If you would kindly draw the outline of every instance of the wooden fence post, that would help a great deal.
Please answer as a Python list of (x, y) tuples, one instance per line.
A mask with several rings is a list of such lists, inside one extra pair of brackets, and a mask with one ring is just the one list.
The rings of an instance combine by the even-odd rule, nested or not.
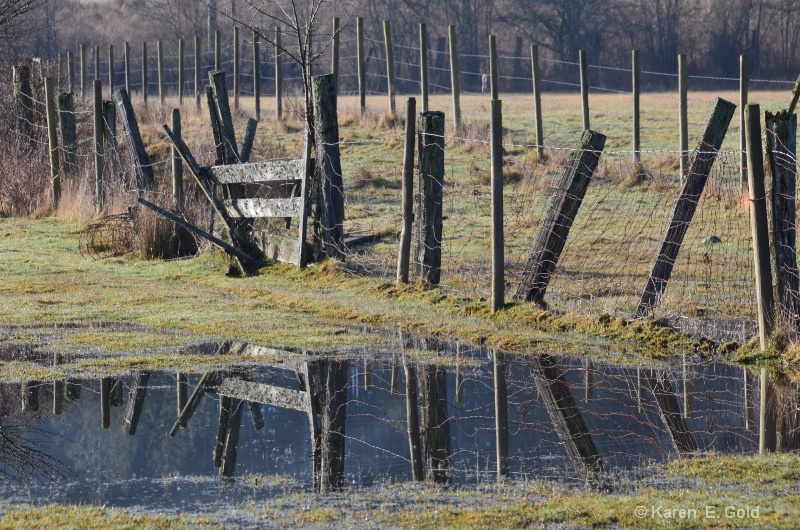
[(422, 391), (423, 415), (422, 427), (425, 441), (424, 448), (428, 477), (437, 483), (450, 483), (449, 471), (451, 454), (450, 431), (450, 424), (448, 412), (446, 368), (433, 364), (429, 364), (422, 369), (421, 386)]
[(67, 88), (66, 92), (71, 94), (74, 93), (74, 61), (73, 52), (69, 51), (67, 54)]
[[(64, 387), (65, 385), (63, 380), (58, 380), (53, 382), (53, 394), (54, 398), (53, 405), (53, 415), (61, 415), (63, 411)], [(56, 353), (53, 357), (53, 366), (56, 367), (63, 363), (63, 358), (61, 354)]]
[(277, 119), (280, 121), (282, 117), (282, 66), (281, 61), (282, 61), (281, 40), (281, 28), (276, 26), (275, 31), (275, 99)]
[(589, 99), (588, 64), (587, 66), (586, 50), (579, 50), (580, 79), (582, 104), (583, 130), (590, 130)]
[[(110, 428), (111, 389), (113, 378), (109, 377), (103, 377), (101, 380), (101, 390), (100, 394), (101, 408), (101, 425), (104, 430)], [(95, 81), (99, 83), (99, 80)]]
[(147, 56), (147, 43), (143, 41), (142, 46), (142, 95), (144, 104), (147, 105), (148, 95), (148, 79)]
[(777, 448), (777, 429), (776, 398), (774, 388), (771, 383), (767, 368), (762, 367), (760, 373), (760, 392), (759, 415), (759, 454), (766, 454), (770, 452), (775, 452)]
[(114, 49), (113, 44), (109, 44), (108, 51), (108, 64), (109, 94), (113, 94), (115, 86), (114, 83), (115, 72), (114, 65)]
[(104, 201), (103, 178), (103, 151), (104, 135), (105, 131), (103, 115), (102, 94), (102, 83), (98, 78), (93, 81), (94, 140), (95, 189), (94, 197), (95, 201), (96, 213), (99, 214), (103, 212), (105, 207)]
[(239, 109), (240, 83), (240, 51), (239, 28), (238, 26), (234, 26), (233, 31), (233, 81), (234, 103), (234, 109), (238, 111)]
[(657, 408), (675, 449), (681, 455), (697, 452), (697, 444), (692, 434), (688, 429), (684, 420), (681, 415), (679, 404), (668, 378), (664, 370), (651, 370), (645, 370), (645, 377), (653, 393)]
[(742, 192), (748, 190), (747, 155), (747, 147), (745, 130), (746, 126), (745, 110), (748, 100), (748, 88), (749, 83), (748, 68), (748, 57), (745, 55), (740, 55), (740, 146), (741, 158), (740, 183)]
[(322, 251), (330, 258), (343, 259), (344, 255), (343, 238), (344, 206), (343, 183), (340, 156), (337, 106), (335, 80), (333, 74), (313, 77), (314, 119), (316, 140), (317, 170), (320, 178), (321, 210)]
[(61, 132), (61, 141), (64, 154), (64, 175), (74, 178), (77, 176), (77, 134), (73, 94), (71, 93), (61, 93), (58, 98), (59, 121)]
[(214, 70), (218, 72), (221, 68), (221, 34), (219, 30), (214, 31)]
[(100, 46), (96, 45), (94, 48), (94, 80), (101, 80), (100, 73)]
[(419, 28), (420, 50), (420, 87), (422, 108), (422, 112), (427, 112), (429, 109), (428, 101), (429, 97), (428, 62), (428, 37), (425, 23), (420, 23)]
[(685, 54), (678, 55), (679, 113), (680, 148), (680, 173), (682, 182), (688, 178), (686, 173), (688, 169), (689, 156), (688, 147), (688, 87), (687, 58)]
[(784, 111), (773, 114), (767, 111), (765, 115), (766, 145), (771, 177), (770, 206), (768, 213), (771, 217), (769, 240), (771, 270), (774, 289), (774, 300), (777, 304), (778, 315), (793, 323), (800, 321), (800, 279), (798, 273), (796, 246), (796, 156), (797, 116)]
[(531, 49), (532, 78), (534, 101), (534, 106), (536, 126), (537, 159), (541, 161), (544, 155), (543, 127), (541, 103), (540, 78), (538, 50), (538, 46), (532, 44)]
[(131, 92), (130, 88), (131, 82), (131, 75), (130, 52), (130, 45), (127, 40), (124, 45), (124, 59), (125, 81), (125, 87), (126, 91), (130, 94)]
[(588, 130), (583, 133), (579, 149), (574, 152), (566, 165), (557, 189), (553, 195), (547, 215), (540, 229), (533, 249), (528, 259), (523, 278), (513, 298), (520, 300), (542, 303), (547, 288), (569, 234), (571, 227), (580, 207), (605, 145), (606, 135)]
[(27, 143), (30, 151), (34, 149), (35, 145), (33, 134), (33, 125), (34, 115), (33, 108), (32, 89), (30, 83), (30, 68), (26, 65), (22, 65), (14, 68), (14, 84), (16, 104), (17, 120), (17, 131)]
[(493, 354), (494, 389), (496, 436), (497, 478), (499, 482), (509, 475), (509, 451), (508, 428), (508, 393), (506, 375), (506, 364), (505, 355), (503, 352), (495, 350)]
[(416, 135), (415, 131), (416, 99), (412, 97), (407, 99), (406, 116), (406, 122), (402, 192), (402, 229), (400, 239), (400, 248), (398, 256), (397, 283), (409, 283), (409, 269), (411, 238), (413, 227), (413, 212), (414, 202), (413, 198), (414, 190), (413, 186), (414, 170), (414, 155)]
[(494, 99), (491, 103), (491, 181), (492, 245), (492, 313), (504, 307), (505, 303), (504, 247), (503, 180), (502, 111), (502, 100)]
[[(172, 151), (172, 163), (173, 205), (175, 210), (180, 211), (183, 206), (183, 163), (177, 148), (173, 146)], [(181, 116), (179, 109), (172, 109), (172, 131), (175, 138), (180, 142), (182, 137)]]
[(63, 53), (58, 51), (56, 63), (56, 67), (57, 73), (55, 81), (55, 89), (57, 93), (63, 90), (64, 84), (63, 58)]
[(159, 101), (162, 106), (165, 100), (164, 67), (163, 44), (161, 40), (157, 40), (157, 53), (158, 75), (158, 81)]
[(744, 132), (749, 149), (748, 158), (748, 178), (751, 226), (753, 242), (755, 287), (757, 296), (760, 344), (762, 351), (766, 350), (774, 323), (775, 314), (773, 284), (770, 262), (769, 236), (765, 182), (763, 164), (763, 154), (761, 138), (760, 108), (758, 104), (748, 104), (745, 110), (746, 126)]
[(684, 182), (681, 193), (676, 202), (670, 223), (649, 277), (636, 312), (637, 319), (643, 317), (653, 310), (659, 302), (667, 285), (685, 235), (691, 222), (716, 157), (736, 108), (735, 104), (718, 98), (698, 146), (697, 153), (688, 172), (683, 175)]
[(116, 108), (113, 101), (103, 101), (103, 119), (105, 127), (104, 137), (105, 139), (105, 169), (110, 178), (117, 173), (119, 161), (117, 154), (116, 137), (117, 139), (117, 126), (116, 128), (117, 118)]
[(415, 219), (416, 227), (416, 239), (415, 254), (418, 267), (418, 278), (429, 285), (438, 285), (440, 281), (443, 223), (444, 147), (444, 112), (430, 111), (419, 115), (418, 165), (420, 173)]
[(391, 34), (390, 21), (385, 19), (383, 22), (383, 27), (385, 50), (385, 55), (387, 67), (387, 89), (389, 101), (389, 111), (391, 115), (396, 115), (395, 92), (395, 85), (394, 62), (393, 50)]
[(357, 66), (358, 80), (359, 96), (360, 110), (362, 117), (366, 109), (366, 81), (365, 58), (364, 40), (363, 17), (357, 17), (356, 20), (357, 46)]
[(457, 136), (461, 130), (461, 117), (460, 94), (459, 64), (458, 59), (456, 25), (449, 25), (449, 44), (450, 58), (451, 80), (454, 121), (454, 132)]
[(53, 208), (57, 210), (59, 202), (61, 191), (59, 172), (58, 143), (56, 125), (56, 116), (54, 96), (55, 89), (53, 79), (48, 76), (45, 80), (45, 94), (49, 152), (50, 166), (51, 188), (53, 199)]
[(145, 150), (134, 111), (127, 92), (123, 90), (118, 90), (113, 96), (119, 110), (119, 116), (125, 131), (129, 149), (132, 154), (133, 171), (136, 177), (136, 186), (137, 194), (140, 196), (142, 191), (149, 188), (154, 183), (154, 172), (147, 154)]
[(498, 69), (496, 45), (496, 39), (495, 35), (489, 35), (489, 65), (491, 89), (491, 96), (493, 100), (497, 100), (499, 96), (498, 77)]
[(196, 105), (196, 109), (199, 113), (201, 106), (200, 104), (202, 91), (201, 86), (202, 57), (201, 50), (201, 42), (199, 36), (195, 35), (194, 40), (194, 90)]
[(260, 39), (259, 28), (253, 28), (253, 89), (254, 95), (255, 115), (257, 120), (260, 120), (261, 110), (260, 103), (261, 94), (260, 53)]
[(84, 44), (81, 44), (79, 48), (80, 70), (80, 76), (81, 98), (85, 99), (87, 94), (86, 87), (86, 82), (87, 78), (86, 71), (86, 48)]
[(640, 77), (639, 50), (632, 50), (632, 74), (633, 122), (632, 141), (633, 159), (632, 161), (638, 174), (638, 166), (641, 162), (640, 143)]
[(688, 354), (682, 354), (682, 369), (683, 391), (683, 419), (691, 419), (693, 411), (693, 397), (692, 399), (693, 385), (690, 360)]
[(412, 362), (404, 356), (403, 362), (405, 377), (407, 425), (407, 427), (413, 481), (424, 481), (421, 447), (419, 422), (418, 399), (418, 393), (416, 368)]
[(333, 40), (331, 54), (332, 52), (331, 61), (331, 73), (333, 73), (338, 95), (339, 68), (340, 52), (340, 19), (337, 17), (333, 17), (332, 24), (332, 38)]
[[(323, 380), (323, 395), (321, 400), (323, 404), (321, 427), (321, 492), (338, 491), (343, 489), (344, 485), (346, 425), (348, 374), (348, 361), (331, 360), (324, 361)], [(329, 83), (334, 91), (335, 80), (331, 74)]]
[(179, 107), (183, 107), (185, 77), (184, 72), (184, 48), (185, 44), (182, 38), (178, 40), (178, 99)]

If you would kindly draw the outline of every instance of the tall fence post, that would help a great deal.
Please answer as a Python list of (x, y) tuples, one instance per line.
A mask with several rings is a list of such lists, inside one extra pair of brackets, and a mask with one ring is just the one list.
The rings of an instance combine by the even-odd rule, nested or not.
[(109, 94), (113, 94), (115, 86), (115, 82), (114, 55), (114, 48), (113, 44), (109, 44), (108, 51), (108, 76), (109, 90)]
[(113, 101), (103, 101), (103, 116), (105, 128), (104, 134), (105, 142), (105, 159), (104, 164), (106, 172), (110, 178), (117, 172), (119, 160), (118, 161), (116, 140), (117, 138), (117, 118), (116, 107)]
[(87, 94), (86, 89), (87, 72), (86, 63), (86, 48), (85, 44), (81, 44), (79, 49), (80, 69), (80, 78), (81, 98), (85, 99)]
[[(172, 178), (173, 200), (173, 205), (176, 210), (180, 211), (183, 206), (183, 162), (177, 149), (173, 144), (172, 151)], [(179, 109), (172, 109), (172, 132), (176, 140), (180, 142), (182, 137), (181, 116)]]
[(122, 90), (118, 90), (113, 96), (119, 110), (119, 116), (126, 133), (125, 135), (132, 158), (133, 172), (135, 176), (137, 194), (141, 195), (142, 190), (147, 189), (154, 181), (154, 172), (147, 154), (145, 150), (134, 111), (128, 93)]
[(589, 93), (588, 70), (587, 59), (585, 50), (579, 50), (580, 82), (582, 106), (583, 127), (583, 131), (590, 130), (589, 99)]
[(164, 67), (163, 43), (160, 39), (157, 42), (157, 54), (158, 76), (158, 81), (159, 101), (162, 106), (165, 102)]
[(101, 80), (100, 73), (101, 75), (100, 64), (100, 46), (96, 45), (94, 48), (94, 80)]
[(505, 305), (504, 245), (503, 206), (503, 184), (502, 101), (494, 98), (491, 103), (491, 198), (492, 230), (492, 312), (496, 312)]
[(147, 43), (143, 41), (142, 46), (142, 93), (143, 101), (146, 106), (148, 97), (148, 78), (147, 55)]
[(322, 203), (321, 229), (323, 233), (322, 250), (330, 258), (342, 259), (344, 255), (343, 242), (344, 205), (343, 184), (340, 156), (337, 102), (334, 74), (313, 77), (314, 116), (317, 154), (317, 171), (319, 172)]
[(748, 57), (742, 54), (740, 58), (740, 146), (741, 158), (740, 181), (741, 189), (743, 192), (748, 189), (747, 156), (747, 146), (745, 130), (746, 124), (745, 111), (748, 100), (748, 87), (749, 83), (748, 64)]
[(60, 51), (57, 55), (56, 65), (57, 67), (57, 74), (55, 82), (55, 91), (60, 92), (63, 88), (64, 84), (63, 53)]
[(415, 220), (416, 224), (416, 244), (415, 253), (418, 266), (418, 278), (430, 285), (438, 285), (440, 281), (442, 244), (443, 220), (444, 149), (444, 128), (445, 114), (437, 111), (430, 111), (419, 115), (419, 160), (418, 165), (420, 173)]
[(456, 25), (449, 25), (449, 44), (450, 58), (451, 80), (455, 134), (459, 134), (461, 130), (461, 117), (460, 94), (459, 65), (458, 60)]
[(33, 119), (34, 121), (32, 90), (30, 82), (30, 69), (28, 65), (22, 65), (14, 68), (14, 83), (17, 118), (17, 132), (27, 141), (29, 150), (33, 150), (34, 146), (33, 129)]
[(498, 69), (496, 45), (496, 39), (495, 35), (489, 35), (489, 68), (490, 72), (491, 94), (492, 99), (494, 100), (498, 99), (499, 90), (498, 83)]
[(428, 37), (425, 23), (420, 23), (419, 28), (420, 50), (420, 88), (422, 108), (422, 112), (427, 112), (429, 109), (428, 98), (429, 100), (428, 59)]
[(102, 82), (98, 79), (93, 80), (93, 101), (94, 123), (94, 154), (95, 176), (95, 190), (94, 197), (95, 201), (96, 213), (99, 214), (103, 212), (105, 207), (104, 201), (103, 178), (103, 147), (105, 128), (104, 126), (102, 96)]
[(680, 173), (682, 182), (687, 178), (687, 173), (689, 159), (688, 146), (688, 88), (687, 57), (684, 53), (678, 56), (678, 69), (679, 77), (678, 81), (679, 87), (679, 103), (680, 163)]
[(797, 116), (784, 111), (776, 114), (765, 112), (766, 145), (771, 177), (770, 205), (767, 215), (771, 215), (770, 232), (770, 260), (772, 268), (772, 280), (774, 288), (774, 298), (780, 316), (793, 323), (800, 321), (800, 279), (798, 275), (796, 244), (796, 156)]
[(53, 79), (48, 76), (45, 80), (45, 92), (47, 123), (50, 166), (51, 187), (53, 198), (53, 208), (57, 210), (61, 192), (59, 173), (58, 143), (56, 127), (56, 117), (54, 95), (55, 89)]
[(583, 133), (579, 149), (574, 152), (566, 165), (557, 189), (552, 198), (550, 208), (537, 236), (533, 249), (526, 264), (522, 280), (514, 296), (518, 300), (541, 303), (568, 237), (573, 222), (579, 210), (594, 172), (598, 165), (607, 137), (600, 133), (589, 130)]
[(234, 109), (238, 111), (239, 110), (240, 88), (240, 50), (239, 27), (234, 25), (233, 32), (233, 81), (234, 103)]
[(178, 40), (178, 101), (180, 108), (183, 105), (185, 76), (184, 73), (184, 41), (182, 38)]
[(531, 49), (532, 78), (534, 101), (534, 106), (536, 129), (537, 159), (541, 161), (544, 155), (543, 127), (541, 103), (540, 78), (538, 50), (538, 46), (532, 44)]
[(199, 35), (195, 35), (194, 40), (194, 92), (196, 104), (196, 110), (200, 112), (201, 92), (201, 83), (202, 61), (201, 43)]
[(394, 61), (391, 33), (390, 22), (389, 20), (383, 20), (383, 28), (387, 70), (387, 85), (389, 101), (389, 110), (391, 115), (395, 115), (396, 111), (395, 96), (395, 84)]
[(214, 70), (218, 72), (221, 68), (221, 34), (219, 30), (214, 31)]
[(331, 54), (332, 52), (331, 61), (331, 73), (333, 73), (335, 82), (337, 89), (337, 95), (338, 93), (339, 70), (340, 50), (340, 21), (339, 17), (333, 17), (332, 24), (332, 38), (333, 40)]
[(677, 200), (663, 241), (646, 284), (636, 312), (636, 318), (644, 317), (654, 309), (660, 301), (669, 280), (685, 235), (692, 220), (709, 175), (736, 108), (735, 104), (718, 98), (698, 146), (698, 152), (689, 170), (683, 176), (684, 182), (680, 195)]
[(411, 238), (413, 227), (413, 199), (414, 191), (413, 187), (415, 143), (416, 138), (415, 129), (416, 103), (415, 98), (411, 97), (407, 99), (406, 116), (406, 122), (402, 192), (402, 229), (400, 239), (400, 247), (398, 256), (397, 283), (409, 283), (409, 269)]
[[(641, 163), (640, 144), (640, 77), (639, 54), (639, 50), (632, 50), (632, 77), (633, 119), (632, 142), (633, 157), (632, 161), (635, 167)], [(635, 170), (638, 172), (638, 168)]]
[(282, 115), (282, 69), (281, 32), (281, 28), (276, 26), (275, 31), (275, 98), (277, 119), (281, 121)]
[(74, 108), (74, 98), (73, 93), (61, 93), (58, 98), (59, 124), (60, 124), (62, 148), (64, 153), (63, 161), (64, 175), (73, 178), (77, 176), (77, 135), (76, 122)]
[(67, 54), (67, 88), (66, 92), (70, 93), (74, 93), (74, 61), (73, 52), (69, 51)]
[[(496, 434), (497, 480), (500, 482), (509, 475), (509, 451), (508, 428), (508, 393), (506, 375), (506, 364), (505, 355), (503, 352), (495, 350), (493, 353), (495, 412)], [(498, 103), (499, 99), (492, 102)]]
[(260, 37), (259, 28), (255, 27), (253, 30), (253, 82), (254, 102), (256, 119), (260, 121), (261, 108), (260, 104), (261, 92), (261, 83), (260, 64), (261, 60), (260, 51)]
[(357, 17), (356, 20), (357, 46), (357, 68), (360, 110), (362, 117), (366, 109), (366, 82), (365, 59), (364, 36), (363, 21), (363, 17)]
[(128, 93), (130, 93), (131, 77), (130, 51), (130, 45), (127, 40), (124, 45), (124, 59), (125, 81), (125, 88)]

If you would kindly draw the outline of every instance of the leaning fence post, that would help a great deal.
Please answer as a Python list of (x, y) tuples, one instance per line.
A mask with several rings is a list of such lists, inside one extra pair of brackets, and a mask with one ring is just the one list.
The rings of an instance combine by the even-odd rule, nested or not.
[(587, 59), (585, 50), (579, 50), (580, 81), (582, 105), (583, 127), (584, 131), (590, 129), (589, 101), (588, 98), (589, 94), (588, 71)]
[(390, 20), (383, 20), (383, 26), (384, 40), (386, 57), (387, 71), (387, 88), (389, 100), (389, 109), (391, 115), (395, 115), (396, 111), (395, 98), (395, 85), (394, 62), (392, 41), (391, 37)]
[(541, 105), (540, 78), (538, 51), (538, 46), (532, 44), (531, 48), (532, 78), (534, 101), (534, 106), (536, 126), (536, 135), (537, 159), (541, 161), (544, 155), (543, 134), (543, 129)]
[(458, 60), (456, 25), (449, 25), (449, 44), (450, 58), (451, 80), (455, 134), (459, 134), (461, 130), (461, 117), (460, 94), (459, 65)]
[(767, 214), (771, 216), (770, 231), (770, 258), (774, 291), (774, 297), (779, 315), (784, 316), (791, 322), (800, 321), (800, 292), (796, 247), (796, 156), (797, 116), (784, 111), (774, 114), (765, 111), (766, 145), (771, 177), (770, 205)]
[(184, 71), (184, 41), (181, 37), (178, 42), (178, 102), (180, 108), (183, 104), (184, 92), (184, 84), (185, 80)]
[(422, 107), (422, 112), (426, 112), (429, 110), (428, 101), (429, 90), (428, 73), (428, 36), (425, 22), (419, 25), (420, 53), (420, 87)]
[(135, 176), (137, 193), (141, 196), (141, 191), (147, 189), (154, 181), (154, 172), (144, 147), (135, 114), (132, 107), (128, 93), (123, 90), (118, 90), (113, 96), (119, 110), (119, 116), (126, 133), (127, 143), (132, 156), (133, 171)]
[(491, 192), (492, 234), (492, 312), (496, 312), (505, 305), (504, 244), (503, 210), (503, 157), (502, 134), (502, 100), (493, 99), (491, 103)]
[(360, 110), (362, 117), (366, 109), (366, 81), (365, 58), (364, 42), (363, 17), (357, 17), (356, 20), (357, 46), (357, 65), (358, 83)]
[(415, 253), (418, 266), (418, 278), (429, 285), (438, 285), (440, 281), (443, 222), (444, 145), (444, 112), (430, 111), (419, 115), (419, 161), (418, 165), (420, 173), (419, 188), (415, 218), (416, 226), (416, 244)]
[(54, 98), (54, 86), (53, 79), (49, 77), (45, 79), (45, 90), (46, 108), (49, 152), (50, 166), (51, 187), (53, 198), (53, 208), (57, 210), (61, 192), (59, 173), (59, 167), (58, 144), (56, 129), (56, 118)]
[(745, 131), (746, 123), (745, 113), (748, 97), (748, 57), (742, 54), (740, 58), (740, 146), (741, 158), (740, 181), (741, 190), (744, 191), (748, 189), (747, 174), (747, 147)]
[(680, 151), (680, 170), (681, 180), (685, 181), (688, 177), (686, 173), (688, 168), (689, 159), (688, 144), (688, 91), (687, 56), (683, 54), (678, 55), (679, 113)]
[(592, 178), (594, 172), (598, 165), (607, 137), (600, 133), (589, 130), (583, 133), (579, 149), (574, 152), (566, 165), (557, 189), (553, 195), (547, 215), (540, 229), (532, 251), (528, 259), (523, 277), (514, 297), (514, 299), (541, 303), (569, 234), (570, 230)]
[(157, 53), (158, 75), (158, 81), (159, 101), (162, 106), (165, 100), (164, 71), (164, 67), (163, 44), (161, 40), (157, 40)]
[[(641, 162), (640, 145), (640, 77), (639, 54), (639, 50), (632, 50), (632, 79), (633, 117), (632, 145), (633, 155), (633, 162), (634, 166), (638, 166)], [(639, 167), (634, 167), (638, 174)]]
[(402, 192), (402, 229), (400, 239), (400, 248), (398, 256), (397, 283), (409, 283), (409, 268), (411, 237), (413, 226), (413, 199), (414, 155), (416, 135), (415, 131), (416, 99), (412, 97), (407, 100), (406, 122)]
[(636, 312), (637, 319), (643, 317), (653, 310), (660, 301), (669, 280), (686, 232), (692, 220), (705, 185), (736, 108), (735, 104), (718, 98), (699, 144), (690, 169), (683, 176), (684, 183), (680, 195), (677, 199), (667, 231), (653, 266)]
[(102, 97), (102, 82), (98, 79), (94, 79), (93, 84), (94, 140), (95, 187), (94, 197), (96, 209), (96, 213), (100, 214), (104, 209), (103, 174), (103, 145), (105, 128), (104, 127)]
[(61, 140), (64, 153), (64, 175), (75, 178), (77, 175), (77, 138), (73, 94), (71, 93), (61, 93), (58, 98), (59, 121), (61, 132)]
[(498, 99), (499, 90), (498, 83), (498, 69), (496, 45), (496, 39), (495, 35), (489, 35), (489, 68), (490, 72), (491, 94), (492, 100)]
[[(172, 171), (173, 205), (176, 210), (181, 210), (183, 206), (183, 162), (177, 149), (173, 144), (172, 151)], [(182, 137), (180, 109), (172, 109), (172, 131), (176, 140), (180, 142)]]
[(275, 31), (275, 99), (277, 119), (280, 121), (282, 117), (282, 66), (281, 62), (282, 60), (281, 41), (281, 28), (276, 26)]
[(261, 109), (260, 105), (261, 91), (260, 56), (260, 37), (259, 30), (256, 26), (253, 30), (253, 89), (256, 120), (260, 120)]
[(233, 31), (233, 81), (234, 103), (234, 109), (238, 111), (239, 107), (240, 83), (240, 51), (239, 28), (238, 26), (234, 26)]
[(316, 138), (317, 162), (322, 202), (321, 228), (322, 232), (322, 250), (330, 258), (342, 259), (344, 255), (343, 241), (344, 201), (340, 155), (337, 104), (335, 81), (333, 74), (313, 77), (314, 121)]

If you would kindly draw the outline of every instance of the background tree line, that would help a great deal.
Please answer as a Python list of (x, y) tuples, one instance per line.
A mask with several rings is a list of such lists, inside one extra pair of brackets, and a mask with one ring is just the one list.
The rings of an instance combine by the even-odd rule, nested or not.
[[(794, 0), (326, 0), (320, 13), (315, 45), (320, 49), (331, 37), (330, 17), (336, 15), (349, 24), (344, 34), (355, 34), (353, 16), (364, 16), (368, 53), (375, 58), (383, 57), (381, 20), (391, 19), (394, 45), (413, 47), (418, 45), (418, 23), (427, 23), (432, 66), (442, 65), (436, 51), (446, 52), (447, 25), (458, 25), (462, 71), (485, 72), (488, 66), (482, 56), (488, 52), (488, 34), (496, 34), (501, 55), (528, 57), (530, 44), (539, 44), (545, 74), (554, 79), (575, 77), (573, 65), (545, 60), (576, 62), (579, 49), (587, 49), (590, 63), (626, 68), (630, 66), (630, 49), (640, 49), (642, 70), (676, 72), (678, 52), (688, 54), (690, 74), (737, 77), (740, 53), (748, 55), (751, 77), (793, 79), (800, 71), (800, 10)], [(192, 38), (196, 33), (202, 37), (207, 50), (214, 29), (221, 29), (224, 39), (230, 38), (231, 16), (253, 27), (272, 28), (275, 23), (267, 15), (254, 15), (252, 5), (263, 6), (260, 0), (39, 0), (24, 23), (0, 25), (2, 51), (8, 56), (29, 54), (53, 58), (58, 51), (75, 50), (79, 44), (98, 44)], [(607, 86), (625, 88), (630, 80), (619, 72), (594, 71)], [(504, 76), (530, 76), (530, 65), (524, 60), (512, 68), (502, 62)], [(397, 48), (397, 60), (412, 64), (419, 61), (413, 49)], [(289, 0), (266, 2), (267, 12), (278, 14), (290, 4)], [(675, 84), (672, 78), (642, 78), (650, 88)], [(463, 81), (466, 89), (478, 89), (480, 77), (467, 75)], [(526, 90), (528, 86), (522, 81), (502, 88)], [(296, 0), (298, 6), (307, 0)]]

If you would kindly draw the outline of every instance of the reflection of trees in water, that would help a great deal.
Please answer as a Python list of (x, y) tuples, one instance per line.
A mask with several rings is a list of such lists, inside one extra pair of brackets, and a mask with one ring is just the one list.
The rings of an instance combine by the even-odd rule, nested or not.
[(68, 476), (68, 470), (64, 464), (46, 452), (46, 444), (53, 440), (54, 435), (44, 430), (19, 423), (10, 423), (0, 417), (0, 479), (5, 480), (9, 479), (21, 482), (27, 479), (45, 479), (54, 480)]

